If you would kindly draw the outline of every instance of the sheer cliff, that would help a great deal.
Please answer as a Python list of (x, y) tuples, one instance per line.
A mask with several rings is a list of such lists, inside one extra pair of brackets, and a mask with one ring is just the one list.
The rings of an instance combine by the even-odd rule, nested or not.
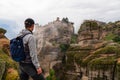
[(61, 52), (60, 45), (63, 44), (70, 44), (72, 35), (74, 34), (74, 30), (73, 23), (68, 21), (68, 19), (67, 18), (63, 18), (63, 20), (59, 20), (59, 18), (56, 18), (58, 19), (54, 21), (47, 24), (43, 26), (39, 26), (38, 23), (35, 28), (35, 35), (37, 39), (37, 42), (38, 54), (40, 54), (40, 62), (42, 65), (44, 69), (45, 67), (46, 72), (48, 72), (50, 67), (51, 69), (52, 67), (56, 62), (60, 62), (59, 59), (61, 59), (64, 54)]
[[(71, 44), (66, 53), (67, 57), (67, 59), (66, 64), (65, 64), (60, 67), (64, 70), (59, 72), (63, 73), (65, 73), (61, 76), (65, 78), (64, 80), (85, 80), (119, 80), (120, 78), (118, 75), (120, 75), (120, 71), (119, 73), (120, 67), (120, 60), (119, 62), (120, 54), (120, 46), (119, 42), (120, 42), (119, 34), (120, 24), (119, 26), (119, 21), (117, 21), (113, 23), (106, 23), (94, 20), (85, 20), (81, 25), (78, 34), (78, 43), (76, 44)], [(57, 67), (56, 71), (57, 73), (59, 69)], [(58, 77), (61, 79), (63, 78)], [(68, 77), (72, 76), (71, 77), (71, 78)]]
[(74, 36), (75, 37), (77, 38), (76, 42), (71, 44), (71, 40), (72, 40), (74, 33), (73, 23), (69, 22), (65, 19), (61, 20), (61, 22), (58, 18), (57, 20), (47, 24), (48, 25), (42, 26), (36, 25), (35, 35), (37, 39), (37, 45), (39, 53), (40, 62), (44, 69), (46, 73), (48, 73), (50, 69), (54, 69), (56, 74), (55, 74), (57, 78), (58, 78), (61, 80), (81, 80), (79, 79), (86, 80), (114, 80), (112, 79), (119, 80), (120, 78), (118, 75), (119, 75), (120, 65), (119, 67), (120, 63), (119, 59), (120, 57), (120, 52), (119, 54), (120, 47), (119, 42), (120, 44), (120, 33), (119, 35), (120, 29), (120, 24), (119, 26), (120, 21), (106, 23), (104, 22), (93, 20), (85, 20), (80, 26), (80, 28), (78, 32), (78, 35)]

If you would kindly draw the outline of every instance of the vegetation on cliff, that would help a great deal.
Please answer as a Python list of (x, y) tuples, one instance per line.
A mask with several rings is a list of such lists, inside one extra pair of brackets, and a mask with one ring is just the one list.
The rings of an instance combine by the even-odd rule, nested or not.
[[(10, 57), (11, 56), (6, 55), (8, 54), (6, 53), (1, 49), (0, 50), (0, 63), (1, 67), (0, 65), (1, 71), (2, 71), (4, 72), (0, 73), (0, 75), (1, 79), (0, 80), (3, 79), (4, 80), (17, 80), (18, 78), (18, 72), (17, 71), (18, 67), (17, 63), (13, 61)], [(3, 67), (3, 65), (4, 65), (4, 66)], [(4, 70), (4, 69), (5, 69), (6, 70)], [(10, 71), (10, 69), (11, 69), (11, 70)]]
[(45, 79), (48, 80), (58, 80), (55, 75), (55, 71), (52, 69), (51, 68), (49, 73), (50, 75)]
[[(83, 72), (82, 73), (87, 76), (93, 80), (108, 80), (116, 78), (118, 80), (120, 79), (120, 77), (118, 76), (120, 73), (120, 65), (119, 61), (120, 55), (120, 44), (119, 46), (120, 40), (119, 38), (120, 34), (120, 21), (113, 22), (107, 23), (101, 22), (94, 20), (88, 20), (84, 21), (80, 28), (78, 33), (77, 40), (78, 44), (74, 44), (71, 44), (67, 50), (65, 54), (67, 55), (67, 61), (61, 66), (63, 67), (61, 72), (65, 73), (61, 76), (63, 77), (67, 77), (65, 79), (67, 80), (69, 75), (74, 75), (74, 78), (75, 76), (75, 74)], [(80, 75), (73, 79), (76, 80), (77, 80), (78, 77), (80, 78), (81, 74), (78, 74)], [(76, 40), (75, 36), (74, 38), (73, 36), (73, 43), (74, 43), (74, 40)], [(76, 68), (79, 71), (77, 72), (76, 73)], [(76, 65), (77, 63), (77, 67)]]
[(4, 30), (6, 29), (0, 28), (0, 38), (5, 38), (4, 34), (8, 31)]
[[(76, 34), (72, 34), (73, 32), (73, 24), (71, 28), (72, 30), (72, 32), (67, 30), (68, 29), (70, 29), (68, 23), (70, 23), (68, 18), (63, 18), (61, 23), (58, 18), (58, 20), (52, 23), (50, 23), (50, 26), (45, 33), (50, 37), (50, 41), (48, 37), (45, 39), (49, 41), (48, 42), (49, 46), (45, 47), (48, 51), (49, 47), (50, 49), (47, 53), (51, 51), (52, 52), (58, 51), (59, 54), (63, 53), (63, 58), (59, 58), (62, 59), (62, 63), (58, 64), (57, 63), (54, 67), (54, 70), (51, 69), (49, 74), (50, 74), (47, 78), (47, 80), (57, 80), (57, 78), (64, 80), (77, 80), (77, 79), (82, 77), (82, 74), (91, 78), (91, 80), (108, 80), (116, 78), (118, 80), (120, 79), (119, 75), (120, 75), (120, 30), (120, 21), (106, 23), (94, 20), (85, 20), (81, 25), (77, 35)], [(0, 76), (0, 79), (11, 80), (17, 80), (18, 78), (17, 68), (17, 64), (13, 61), (10, 59), (9, 54), (8, 45), (2, 43), (7, 43), (3, 40), (1, 40), (0, 51), (0, 67), (1, 71), (0, 74), (3, 76)], [(60, 32), (59, 33), (57, 32), (59, 36), (60, 37), (56, 37), (56, 36), (52, 30), (56, 30)], [(1, 29), (0, 30), (1, 35), (5, 34), (7, 30)], [(51, 27), (54, 23), (55, 27), (57, 25), (58, 27), (54, 29)], [(61, 27), (61, 24), (64, 25), (65, 25), (69, 28), (65, 29), (64, 27), (65, 26)], [(53, 34), (53, 36), (52, 37), (49, 35)], [(70, 35), (68, 38), (68, 34)], [(51, 47), (51, 43), (53, 46)], [(59, 52), (60, 50), (62, 51), (60, 52)], [(58, 25), (59, 22), (59, 27)], [(54, 46), (54, 49), (52, 49), (53, 48)], [(12, 77), (10, 76), (13, 75)], [(63, 36), (64, 34), (64, 38)]]
[[(0, 37), (0, 80), (18, 80), (19, 75), (18, 77), (18, 72), (17, 69), (18, 71), (18, 66), (16, 62), (15, 62), (10, 58), (9, 51), (9, 40), (5, 38), (5, 37)], [(4, 35), (6, 32), (6, 30), (2, 29), (0, 29), (0, 34), (1, 32), (2, 36), (4, 36)]]

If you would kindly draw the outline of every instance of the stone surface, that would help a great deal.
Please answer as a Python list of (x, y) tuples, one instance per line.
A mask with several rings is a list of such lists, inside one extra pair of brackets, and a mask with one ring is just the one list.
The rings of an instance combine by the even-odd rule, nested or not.
[(18, 72), (16, 68), (18, 67), (17, 63), (14, 62), (10, 57), (9, 45), (9, 41), (5, 36), (3, 33), (3, 35), (4, 37), (0, 37), (0, 80), (18, 80)]
[(67, 21), (67, 22), (63, 20), (63, 21), (58, 18), (56, 18), (58, 19), (54, 21), (47, 24), (43, 26), (41, 26), (37, 24), (36, 23), (34, 35), (36, 36), (37, 40), (37, 48), (39, 56), (40, 63), (44, 69), (45, 70), (45, 74), (47, 74), (48, 73), (50, 68), (51, 68), (51, 64), (53, 67), (55, 64), (55, 62), (56, 64), (61, 57), (62, 59), (63, 54), (62, 54), (59, 46), (61, 45), (59, 44), (70, 44), (71, 38), (71, 37), (74, 33), (74, 30), (73, 23)]
[(6, 62), (1, 60), (0, 61), (0, 80), (2, 80), (3, 76), (5, 72), (5, 67), (6, 69), (5, 65), (6, 67)]

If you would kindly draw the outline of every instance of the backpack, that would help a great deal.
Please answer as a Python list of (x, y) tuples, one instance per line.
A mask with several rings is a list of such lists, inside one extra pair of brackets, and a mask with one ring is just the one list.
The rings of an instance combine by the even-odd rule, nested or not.
[(32, 33), (28, 33), (22, 36), (20, 36), (16, 38), (11, 39), (10, 42), (10, 54), (13, 60), (17, 62), (20, 62), (25, 60), (26, 58), (25, 51), (24, 50), (23, 37), (24, 37), (29, 34), (30, 34)]

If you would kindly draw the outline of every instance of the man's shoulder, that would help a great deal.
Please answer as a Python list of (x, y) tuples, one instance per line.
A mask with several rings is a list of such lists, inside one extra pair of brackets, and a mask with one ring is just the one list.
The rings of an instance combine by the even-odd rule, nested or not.
[(26, 36), (25, 34), (24, 40), (28, 40), (27, 41), (31, 39), (34, 39), (34, 35), (32, 34), (27, 34)]
[(27, 34), (26, 37), (30, 38), (34, 38), (34, 35), (32, 34)]
[(36, 40), (35, 36), (32, 34), (28, 34), (27, 36), (28, 40)]

